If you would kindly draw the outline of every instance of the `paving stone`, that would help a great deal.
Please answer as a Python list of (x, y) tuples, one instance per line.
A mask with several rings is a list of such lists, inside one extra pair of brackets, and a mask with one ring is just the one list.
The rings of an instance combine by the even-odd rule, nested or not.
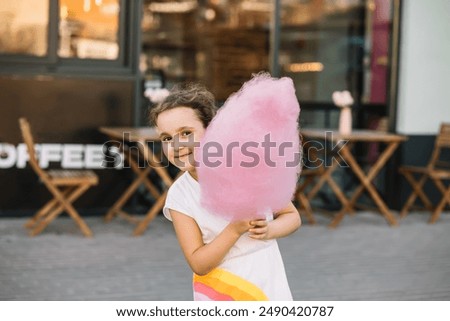
[[(17, 218), (0, 218), (0, 300), (164, 300), (192, 300), (191, 280), (192, 274), (180, 250), (171, 223), (159, 215), (141, 237), (132, 237), (133, 225), (118, 218), (107, 224), (99, 217), (90, 217), (85, 220), (94, 232), (94, 238), (85, 239), (69, 217), (58, 217), (40, 236), (29, 238), (23, 226), (27, 219)], [(278, 240), (295, 300), (450, 300), (450, 213), (444, 213), (435, 225), (427, 225), (428, 213), (412, 213), (402, 220), (398, 227), (390, 227), (378, 213), (359, 212), (354, 216), (347, 216), (338, 228), (333, 230), (327, 228), (329, 217), (318, 214), (319, 223), (315, 226), (304, 224), (294, 235)]]

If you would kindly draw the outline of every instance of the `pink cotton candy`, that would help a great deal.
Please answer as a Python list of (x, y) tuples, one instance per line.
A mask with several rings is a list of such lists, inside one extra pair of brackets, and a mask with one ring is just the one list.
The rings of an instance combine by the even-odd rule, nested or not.
[(228, 220), (262, 218), (287, 206), (293, 196), (300, 168), (301, 156), (299, 146), (298, 119), (300, 110), (292, 80), (287, 78), (276, 79), (265, 73), (259, 74), (243, 85), (240, 91), (230, 96), (208, 127), (197, 152), (198, 172), (202, 204), (207, 210)]

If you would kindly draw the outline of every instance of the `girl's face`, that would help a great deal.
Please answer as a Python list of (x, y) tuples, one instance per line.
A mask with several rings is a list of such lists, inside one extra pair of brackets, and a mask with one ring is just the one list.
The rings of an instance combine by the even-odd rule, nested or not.
[(194, 109), (182, 106), (165, 111), (158, 115), (156, 123), (162, 143), (164, 152), (169, 161), (181, 170), (195, 173), (194, 160), (194, 146), (198, 144), (205, 133), (205, 129), (202, 123), (199, 119)]

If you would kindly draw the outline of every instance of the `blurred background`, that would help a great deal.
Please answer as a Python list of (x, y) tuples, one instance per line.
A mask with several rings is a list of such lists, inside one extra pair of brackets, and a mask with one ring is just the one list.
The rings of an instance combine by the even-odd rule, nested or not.
[[(206, 84), (216, 96), (219, 105), (255, 73), (263, 70), (270, 71), (273, 76), (287, 76), (293, 78), (302, 110), (300, 124), (302, 128), (337, 128), (339, 113), (330, 96), (335, 90), (349, 90), (355, 100), (353, 111), (353, 128), (383, 130), (408, 135), (409, 139), (403, 144), (377, 182), (391, 207), (399, 208), (410, 190), (394, 170), (405, 162), (414, 165), (426, 165), (441, 122), (450, 120), (449, 106), (445, 103), (450, 64), (450, 46), (446, 40), (449, 29), (447, 0), (439, 0), (428, 3), (393, 0), (209, 0), (158, 1), (140, 0), (19, 0), (0, 2), (0, 142), (4, 143), (0, 165), (0, 181), (10, 183), (0, 194), (0, 215), (24, 215), (38, 207), (45, 189), (37, 184), (19, 156), (22, 150), (18, 145), (21, 141), (17, 120), (22, 115), (29, 119), (41, 143), (78, 144), (102, 144), (106, 138), (98, 131), (98, 126), (141, 126), (146, 124), (146, 114), (149, 102), (143, 94), (147, 88), (170, 88), (179, 81), (199, 81)], [(125, 186), (129, 175), (121, 171), (97, 170), (101, 183), (81, 201), (85, 213), (96, 213), (107, 208)], [(369, 148), (363, 147), (359, 154), (369, 164), (377, 158), (379, 146), (372, 144)], [(331, 205), (335, 200), (330, 195), (326, 201)]]

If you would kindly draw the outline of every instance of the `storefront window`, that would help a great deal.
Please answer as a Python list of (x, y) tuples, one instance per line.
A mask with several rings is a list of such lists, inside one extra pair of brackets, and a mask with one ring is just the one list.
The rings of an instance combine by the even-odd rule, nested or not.
[(47, 36), (49, 20), (49, 0), (15, 0), (13, 1), (0, 1), (0, 54), (28, 55), (31, 56), (46, 56), (48, 49), (48, 45)]
[(59, 30), (59, 37), (58, 56), (64, 58), (94, 59), (113, 60), (118, 59), (119, 53), (119, 45), (118, 41), (120, 4), (118, 0), (59, 0), (60, 19)]
[(364, 58), (365, 84), (362, 100), (368, 103), (378, 103), (385, 104), (387, 99), (386, 86), (388, 77), (389, 51), (392, 17), (392, 0), (370, 0), (367, 5), (366, 14), (367, 12), (366, 25), (366, 53)]
[(281, 40), (279, 60), (282, 74), (293, 78), (296, 86), (298, 96), (302, 101), (315, 102), (331, 102), (332, 91), (341, 90), (350, 90), (358, 104), (386, 104), (386, 99), (388, 64), (388, 55), (392, 15), (391, 10), (392, 0), (304, 0), (302, 1), (282, 1), (281, 22)]
[[(386, 104), (388, 57), (392, 16), (392, 0), (309, 0), (279, 1), (281, 5), (279, 33), (278, 63), (281, 76), (290, 76), (294, 81), (298, 97), (303, 102), (332, 104), (331, 95), (335, 90), (350, 90), (358, 104)], [(274, 0), (218, 0), (198, 1), (194, 0), (166, 1), (145, 0), (142, 20), (144, 64), (150, 70), (156, 70), (165, 76), (168, 84), (188, 80), (199, 80), (209, 85), (219, 100), (223, 100), (256, 72), (269, 69), (270, 40), (273, 29), (271, 22), (274, 12)]]
[(168, 1), (153, 1), (145, 0), (144, 5), (144, 14), (142, 22), (142, 31), (145, 73), (150, 74), (156, 70), (161, 72), (169, 87), (174, 83), (182, 81), (200, 81), (208, 85), (218, 100), (224, 100), (233, 92), (239, 89), (243, 82), (249, 79), (253, 73), (263, 70), (268, 70), (269, 52), (269, 24), (273, 9), (273, 4), (272, 0), (262, 1), (211, 0), (205, 1), (186, 0), (174, 2)]

